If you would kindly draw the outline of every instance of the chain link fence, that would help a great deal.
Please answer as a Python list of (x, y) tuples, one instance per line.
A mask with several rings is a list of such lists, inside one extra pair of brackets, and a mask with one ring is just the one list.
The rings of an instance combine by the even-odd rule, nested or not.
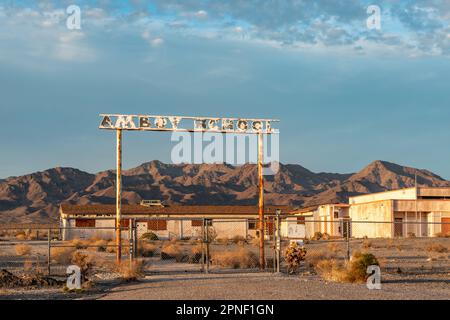
[[(370, 252), (377, 258), (383, 272), (418, 274), (445, 274), (450, 272), (450, 233), (446, 233), (448, 226), (444, 223), (366, 222), (341, 219), (332, 222), (308, 220), (294, 216), (267, 216), (264, 222), (264, 271), (288, 273), (289, 264), (284, 255), (293, 241), (306, 249), (306, 257), (297, 272), (304, 273), (315, 273), (317, 264), (321, 261), (333, 261), (345, 264), (356, 252)], [(163, 218), (129, 219), (127, 223), (122, 225), (121, 259), (126, 262), (142, 261), (146, 274), (188, 272), (256, 272), (262, 269), (260, 263), (261, 255), (259, 221), (255, 219), (237, 218)], [(115, 240), (116, 227), (82, 226), (76, 227), (42, 226), (0, 226), (0, 268), (15, 273), (36, 272), (53, 275), (64, 275), (68, 266), (74, 264), (91, 263), (96, 272), (107, 276), (115, 262), (118, 246)]]

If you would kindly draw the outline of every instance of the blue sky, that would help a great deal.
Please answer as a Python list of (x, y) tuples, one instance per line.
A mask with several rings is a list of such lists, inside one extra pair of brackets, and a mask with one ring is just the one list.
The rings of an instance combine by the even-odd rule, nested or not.
[[(0, 127), (0, 178), (23, 174), (56, 166), (70, 166), (93, 172), (114, 167), (114, 134), (98, 129), (99, 113), (133, 113), (280, 118), (281, 162), (298, 163), (314, 171), (355, 172), (377, 159), (428, 169), (450, 180), (450, 125), (450, 1), (255, 1), (205, 1), (183, 0), (130, 1), (0, 1), (0, 106), (2, 121)], [(131, 167), (153, 159), (170, 162), (170, 134), (126, 133), (125, 138), (125, 167)], [(65, 9), (70, 3), (81, 7), (81, 30), (67, 30)], [(379, 5), (382, 13), (381, 30), (369, 30), (366, 26), (368, 4)]]

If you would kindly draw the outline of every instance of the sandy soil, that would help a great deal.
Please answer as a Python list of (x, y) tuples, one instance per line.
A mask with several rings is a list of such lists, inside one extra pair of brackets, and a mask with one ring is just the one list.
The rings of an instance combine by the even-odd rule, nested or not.
[(164, 276), (162, 275), (149, 277), (139, 283), (130, 284), (118, 286), (113, 288), (101, 298), (118, 300), (127, 299), (133, 300), (138, 299), (145, 299), (156, 300), (160, 299), (177, 300), (187, 299), (192, 300), (209, 300), (213, 299), (222, 300), (233, 299), (242, 300), (276, 300), (280, 299), (297, 300), (320, 299), (336, 300), (373, 299), (399, 299), (403, 300), (412, 299), (424, 300), (429, 299), (450, 299), (450, 276), (424, 280), (419, 277), (386, 276), (383, 282), (381, 290), (368, 290), (365, 285), (355, 284), (343, 284), (326, 282), (315, 276), (289, 276), (260, 273), (252, 274), (215, 274), (205, 275), (193, 274)]

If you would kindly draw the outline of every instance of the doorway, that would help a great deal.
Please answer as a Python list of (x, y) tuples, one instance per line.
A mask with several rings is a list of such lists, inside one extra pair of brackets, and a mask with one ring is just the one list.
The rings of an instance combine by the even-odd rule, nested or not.
[(403, 237), (403, 218), (395, 218), (394, 221), (394, 237)]

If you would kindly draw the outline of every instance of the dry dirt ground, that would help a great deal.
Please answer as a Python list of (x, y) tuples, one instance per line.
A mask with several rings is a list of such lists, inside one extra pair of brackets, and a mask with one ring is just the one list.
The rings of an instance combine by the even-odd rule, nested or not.
[[(136, 283), (121, 284), (112, 277), (104, 277), (95, 289), (81, 294), (68, 294), (59, 289), (23, 290), (0, 289), (0, 299), (200, 299), (333, 299), (443, 299), (450, 300), (450, 238), (425, 238), (423, 239), (392, 239), (352, 240), (350, 247), (352, 252), (359, 250), (374, 253), (379, 259), (382, 266), (382, 290), (368, 290), (364, 284), (346, 284), (326, 282), (316, 275), (311, 274), (292, 276), (255, 272), (226, 270), (212, 266), (210, 275), (200, 274), (200, 264), (177, 263), (173, 260), (161, 260), (159, 255), (145, 260), (150, 263), (146, 269), (147, 277)], [(0, 251), (0, 268), (23, 268), (24, 260), (39, 257), (41, 261), (45, 261), (45, 246), (33, 247), (34, 253), (29, 257), (19, 257), (15, 255), (13, 243), (6, 247), (4, 243)], [(319, 253), (333, 253), (335, 259), (345, 259), (346, 245), (341, 241), (312, 241), (306, 245), (308, 252), (307, 257)], [(232, 250), (238, 245), (212, 245), (211, 252)], [(440, 245), (446, 249), (440, 253), (429, 249), (430, 244)], [(186, 250), (190, 250), (190, 244), (179, 244)], [(57, 271), (56, 265), (51, 271)]]
[(324, 281), (317, 276), (295, 276), (279, 275), (268, 273), (246, 273), (210, 274), (189, 273), (173, 275), (153, 275), (134, 283), (123, 284), (115, 283), (105, 283), (93, 291), (81, 294), (68, 294), (59, 289), (12, 291), (0, 291), (0, 299), (90, 299), (113, 300), (157, 300), (161, 299), (176, 300), (228, 300), (232, 299), (241, 300), (276, 300), (280, 299), (299, 300), (325, 299), (330, 300), (428, 300), (450, 300), (450, 280), (448, 275), (432, 279), (419, 276), (389, 275), (384, 276), (381, 290), (370, 290), (363, 284), (343, 284)]

